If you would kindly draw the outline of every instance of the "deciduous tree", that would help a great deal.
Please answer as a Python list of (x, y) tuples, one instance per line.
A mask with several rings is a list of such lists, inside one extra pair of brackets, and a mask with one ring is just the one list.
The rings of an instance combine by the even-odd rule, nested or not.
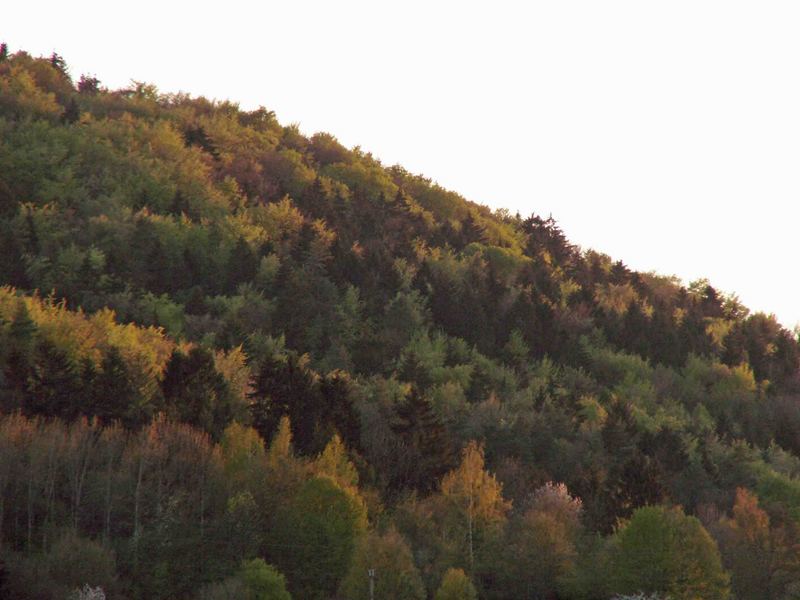
[(612, 554), (612, 590), (619, 593), (649, 592), (664, 593), (678, 600), (693, 600), (699, 598), (710, 600), (726, 600), (729, 596), (729, 575), (724, 571), (716, 543), (696, 518), (686, 516), (680, 508), (650, 506), (637, 509), (630, 520), (615, 533)]
[(434, 596), (434, 600), (477, 600), (478, 596), (475, 588), (463, 570), (459, 569), (449, 569), (443, 577), (441, 585)]
[(472, 440), (463, 451), (461, 466), (446, 475), (442, 481), (441, 487), (442, 493), (455, 509), (466, 535), (466, 548), (470, 572), (474, 571), (476, 535), (485, 533), (503, 522), (511, 504), (502, 498), (502, 485), (485, 468), (483, 447)]

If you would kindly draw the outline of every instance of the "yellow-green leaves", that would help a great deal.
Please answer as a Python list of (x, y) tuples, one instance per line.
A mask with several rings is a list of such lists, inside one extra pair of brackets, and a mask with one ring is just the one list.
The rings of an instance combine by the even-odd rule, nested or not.
[(462, 461), (459, 467), (445, 476), (441, 487), (443, 495), (460, 509), (468, 513), (474, 522), (489, 525), (501, 521), (511, 507), (511, 503), (505, 500), (502, 495), (502, 486), (491, 473), (485, 469), (484, 452), (483, 447), (471, 440), (462, 453)]

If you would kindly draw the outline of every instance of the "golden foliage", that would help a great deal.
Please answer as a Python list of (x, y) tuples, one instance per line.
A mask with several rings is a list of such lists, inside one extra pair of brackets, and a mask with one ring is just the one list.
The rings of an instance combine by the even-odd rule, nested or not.
[(441, 487), (443, 495), (469, 513), (474, 521), (489, 524), (502, 521), (511, 507), (511, 502), (504, 499), (502, 495), (502, 484), (498, 482), (494, 475), (485, 470), (484, 448), (475, 441), (470, 441), (462, 453), (462, 461), (459, 467), (445, 475)]

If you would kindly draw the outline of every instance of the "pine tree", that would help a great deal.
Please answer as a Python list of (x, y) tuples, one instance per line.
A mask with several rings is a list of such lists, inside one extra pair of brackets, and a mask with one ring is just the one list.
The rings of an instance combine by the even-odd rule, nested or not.
[(606, 421), (601, 432), (604, 447), (611, 463), (604, 485), (601, 498), (602, 512), (597, 517), (601, 531), (611, 532), (619, 519), (629, 517), (636, 508), (660, 503), (665, 495), (664, 470), (661, 464), (652, 456), (643, 452), (640, 448), (640, 432), (629, 406), (617, 399), (610, 407)]
[(189, 127), (184, 133), (184, 139), (187, 146), (195, 146), (200, 148), (212, 156), (215, 160), (219, 160), (219, 152), (216, 146), (201, 125)]
[(232, 399), (228, 384), (224, 377), (216, 370), (211, 352), (203, 347), (195, 346), (186, 354), (177, 349), (173, 351), (165, 372), (162, 388), (168, 414), (183, 422), (193, 425), (209, 433), (213, 439), (219, 439), (232, 417)]
[(298, 207), (305, 213), (331, 221), (334, 216), (335, 216), (332, 205), (328, 198), (320, 177), (317, 175), (311, 185), (307, 186), (300, 197), (297, 202)]
[(253, 281), (258, 270), (259, 264), (259, 258), (244, 238), (239, 237), (231, 253), (226, 271), (228, 275), (227, 289), (232, 292), (235, 291), (238, 285), (247, 282)]
[(33, 365), (28, 382), (28, 387), (22, 411), (29, 415), (57, 416), (66, 420), (71, 420), (80, 414), (83, 388), (77, 364), (64, 352), (47, 339), (40, 339), (36, 346)]
[(28, 204), (25, 216), (25, 245), (27, 252), (35, 256), (41, 252), (40, 242), (36, 224), (33, 215), (33, 210)]
[(50, 59), (50, 65), (59, 72), (64, 75), (68, 75), (68, 70), (66, 62), (63, 57), (55, 52), (52, 52)]
[(405, 447), (407, 468), (399, 470), (396, 480), (391, 483), (395, 489), (412, 488), (424, 493), (432, 491), (437, 485), (443, 474), (447, 472), (453, 464), (453, 452), (452, 443), (444, 426), (434, 412), (430, 402), (413, 386), (406, 399), (396, 407), (395, 418), (391, 429), (398, 435)]
[(33, 373), (34, 352), (37, 336), (37, 327), (31, 318), (24, 300), (20, 299), (17, 304), (14, 316), (8, 328), (7, 345), (4, 353), (5, 363), (3, 368), (4, 390), (0, 405), (8, 412), (21, 409), (27, 392), (30, 379)]
[(149, 416), (140, 404), (140, 398), (129, 369), (120, 351), (116, 346), (112, 346), (103, 357), (99, 370), (92, 379), (90, 388), (91, 404), (91, 414), (99, 418), (106, 424), (119, 420), (127, 427), (135, 427), (144, 424), (145, 418)]
[(184, 194), (179, 189), (175, 191), (169, 207), (169, 212), (173, 215), (179, 217), (182, 215), (188, 215), (190, 212), (190, 205)]
[(71, 98), (61, 117), (62, 123), (68, 124), (72, 124), (77, 122), (80, 118), (80, 111), (79, 107), (75, 98)]
[(340, 371), (334, 371), (319, 380), (318, 388), (324, 412), (323, 418), (324, 424), (323, 429), (327, 428), (338, 433), (346, 445), (350, 448), (357, 450), (361, 447), (360, 421), (353, 404), (350, 378), (346, 372)]
[(314, 374), (307, 368), (304, 360), (294, 352), (289, 352), (285, 357), (269, 356), (263, 362), (255, 378), (249, 396), (251, 403), (251, 415), (254, 427), (267, 443), (271, 440), (283, 416), (288, 416), (291, 421), (296, 448), (302, 454), (307, 454), (313, 451), (313, 444), (319, 415), (320, 405)]
[(472, 243), (483, 243), (485, 236), (485, 229), (478, 221), (475, 217), (472, 212), (469, 212), (466, 218), (462, 221), (459, 239), (459, 249), (467, 246)]
[(17, 302), (16, 310), (9, 329), (9, 338), (12, 349), (17, 349), (28, 354), (32, 352), (38, 329), (31, 317), (26, 304), (24, 300), (20, 299)]

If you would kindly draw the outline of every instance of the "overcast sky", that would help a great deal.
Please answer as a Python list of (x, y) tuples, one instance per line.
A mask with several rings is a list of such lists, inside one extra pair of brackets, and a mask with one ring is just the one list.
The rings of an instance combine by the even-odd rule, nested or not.
[(545, 2), (336, 1), (94, 2), (66, 2), (7, 3), (0, 15), (0, 40), (36, 55), (60, 52), (74, 75), (93, 73), (109, 88), (126, 86), (132, 79), (156, 84), (164, 92), (180, 91), (238, 102), (244, 109), (265, 105), (285, 124), (298, 122), (303, 132), (329, 131), (347, 146), (359, 145), (388, 164), (400, 163), (479, 203), (557, 218), (572, 242), (610, 254), (636, 269), (677, 275), (685, 281), (707, 276), (718, 289), (736, 293), (751, 309), (772, 312), (789, 328), (800, 322), (800, 279), (796, 270), (800, 180), (800, 2), (554, 0)]

